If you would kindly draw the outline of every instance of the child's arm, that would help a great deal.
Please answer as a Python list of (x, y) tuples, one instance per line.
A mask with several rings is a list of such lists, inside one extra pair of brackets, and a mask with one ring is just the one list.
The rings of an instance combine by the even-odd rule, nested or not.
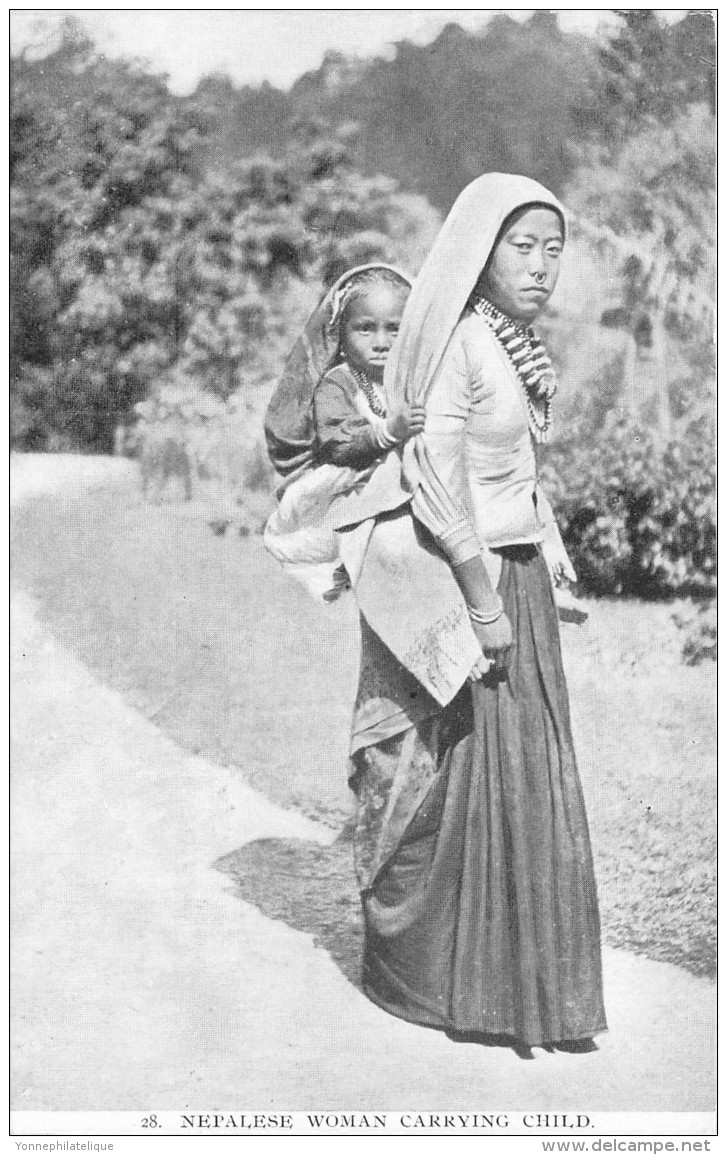
[(396, 445), (420, 432), (424, 426), (424, 409), (420, 407), (406, 407), (386, 419), (376, 418), (374, 424), (361, 415), (351, 402), (343, 386), (335, 380), (324, 379), (314, 394), (314, 414), (316, 429), (316, 458), (321, 463), (328, 462), (357, 469), (366, 468)]
[(376, 461), (385, 451), (378, 439), (376, 429), (355, 409), (342, 386), (334, 380), (324, 379), (314, 393), (314, 416), (316, 431), (315, 455), (318, 463), (328, 463), (362, 469)]

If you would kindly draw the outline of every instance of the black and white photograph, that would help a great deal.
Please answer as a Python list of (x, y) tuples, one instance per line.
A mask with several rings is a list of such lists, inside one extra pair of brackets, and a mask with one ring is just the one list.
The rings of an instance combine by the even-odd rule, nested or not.
[(9, 248), (11, 639), (10, 860), (10, 1134), (18, 1151), (51, 1150), (176, 1151), (182, 1136), (210, 1146), (219, 1138), (479, 1137), (494, 1151), (708, 1151), (716, 1134), (716, 9), (219, 9), (10, 9)]

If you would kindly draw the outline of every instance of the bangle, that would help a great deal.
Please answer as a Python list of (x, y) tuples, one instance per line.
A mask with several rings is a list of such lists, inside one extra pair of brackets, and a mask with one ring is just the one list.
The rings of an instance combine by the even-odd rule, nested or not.
[(493, 611), (485, 613), (472, 607), (468, 607), (468, 612), (470, 620), (478, 624), (487, 625), (492, 624), (499, 619), (504, 610), (502, 599), (496, 595), (497, 608)]
[(375, 428), (375, 437), (380, 448), (385, 449), (391, 449), (399, 444), (399, 439), (396, 438), (389, 432), (385, 421), (382, 421), (381, 425)]

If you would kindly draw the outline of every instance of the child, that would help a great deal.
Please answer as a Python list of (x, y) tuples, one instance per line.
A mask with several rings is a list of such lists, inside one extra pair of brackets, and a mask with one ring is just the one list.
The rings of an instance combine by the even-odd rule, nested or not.
[(424, 407), (406, 408), (388, 417), (382, 388), (386, 359), (395, 340), (408, 291), (398, 275), (385, 268), (374, 268), (348, 280), (334, 295), (329, 329), (338, 336), (338, 361), (317, 386), (313, 398), (315, 431), (314, 458), (319, 465), (327, 462), (364, 470), (390, 449), (420, 432), (424, 426)]
[(267, 523), (263, 539), (269, 552), (314, 594), (330, 600), (347, 587), (347, 576), (338, 562), (337, 536), (326, 522), (335, 498), (356, 489), (368, 476), (377, 460), (424, 428), (424, 408), (407, 406), (388, 416), (382, 387), (386, 359), (392, 347), (411, 283), (405, 275), (389, 266), (376, 264), (350, 270), (326, 293), (288, 359), (286, 370), (266, 413), (266, 434), (271, 460), (285, 479), (278, 492), (280, 504)]

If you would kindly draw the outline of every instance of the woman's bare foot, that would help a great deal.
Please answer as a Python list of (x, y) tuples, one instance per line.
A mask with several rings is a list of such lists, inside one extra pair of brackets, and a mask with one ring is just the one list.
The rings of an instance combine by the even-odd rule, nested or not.
[(593, 1038), (588, 1037), (586, 1038), (571, 1040), (562, 1040), (552, 1044), (554, 1050), (574, 1054), (580, 1054), (591, 1053), (598, 1050), (598, 1046)]

